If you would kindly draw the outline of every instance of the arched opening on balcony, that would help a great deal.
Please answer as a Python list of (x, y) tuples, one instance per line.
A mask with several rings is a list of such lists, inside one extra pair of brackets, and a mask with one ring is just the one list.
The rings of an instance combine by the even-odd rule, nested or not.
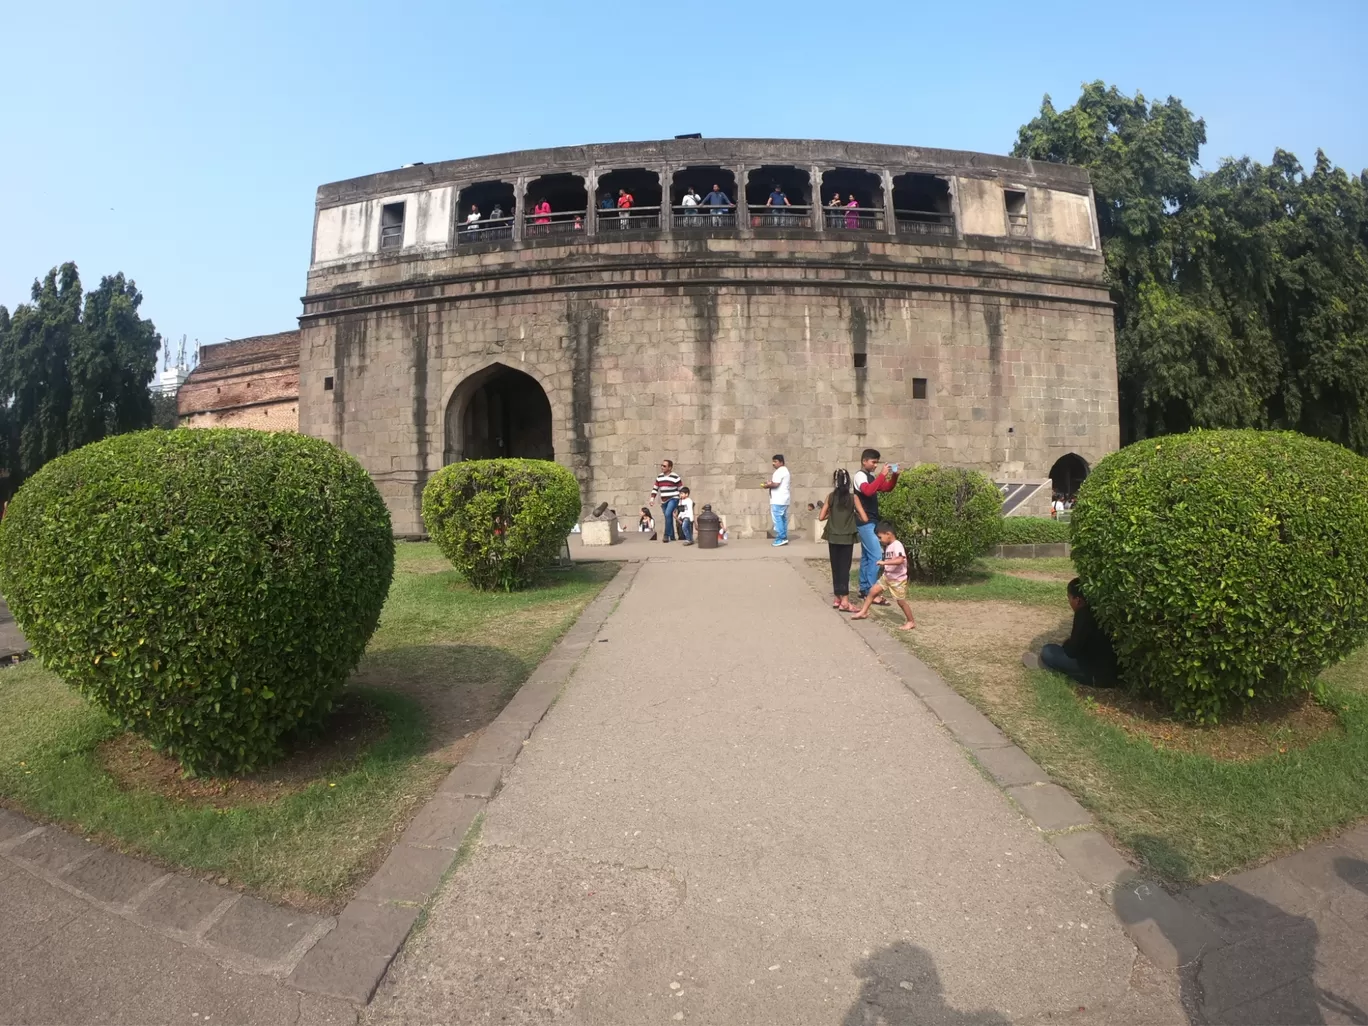
[(528, 238), (547, 235), (583, 232), (588, 206), (588, 194), (584, 176), (570, 173), (547, 174), (529, 182), (525, 191), (524, 236)]
[(458, 197), (457, 216), (457, 243), (469, 244), (511, 239), (516, 211), (516, 198), (513, 184), (505, 181), (487, 181), (473, 184), (461, 190)]
[[(607, 235), (619, 231), (651, 231), (659, 229), (662, 192), (660, 178), (657, 172), (644, 169), (624, 169), (611, 171), (599, 177), (596, 200), (599, 235)], [(624, 197), (630, 197), (630, 206), (623, 206)]]
[[(719, 166), (690, 166), (674, 173), (671, 186), (671, 201), (674, 228), (693, 229), (734, 228), (737, 198), (736, 179), (734, 172)], [(697, 204), (686, 204), (685, 199), (691, 189), (698, 200)]]
[(746, 200), (753, 228), (805, 228), (811, 226), (811, 185), (809, 171), (789, 166), (762, 166), (747, 173)]
[(933, 175), (918, 173), (908, 173), (893, 177), (893, 199), (899, 234), (954, 236), (954, 225), (949, 184), (945, 179)]
[(552, 460), (554, 456), (552, 411), (549, 400), (540, 384), (529, 375), (500, 364), (495, 364), (474, 374), (458, 387), (448, 405), (446, 416), (446, 463), (468, 459), (521, 458)]
[(1088, 475), (1089, 469), (1087, 462), (1080, 456), (1075, 453), (1069, 453), (1059, 458), (1051, 467), (1049, 475), (1055, 497), (1069, 499), (1075, 497), (1079, 488)]
[(875, 231), (884, 229), (884, 202), (881, 175), (866, 170), (850, 168), (836, 168), (823, 172), (820, 193), (820, 200), (825, 218), (825, 227), (829, 230), (856, 230)]

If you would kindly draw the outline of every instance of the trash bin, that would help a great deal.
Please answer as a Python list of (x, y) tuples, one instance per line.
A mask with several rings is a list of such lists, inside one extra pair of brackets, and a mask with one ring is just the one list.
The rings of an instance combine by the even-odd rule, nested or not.
[(695, 528), (697, 536), (697, 547), (701, 549), (716, 549), (719, 545), (719, 536), (721, 525), (721, 518), (713, 512), (710, 505), (704, 505), (703, 510), (696, 519)]

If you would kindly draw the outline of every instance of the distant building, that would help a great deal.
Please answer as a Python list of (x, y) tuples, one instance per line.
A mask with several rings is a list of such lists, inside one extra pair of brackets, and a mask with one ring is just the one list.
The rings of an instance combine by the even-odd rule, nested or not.
[(153, 390), (160, 395), (175, 395), (190, 373), (183, 367), (168, 368), (161, 371)]
[(259, 336), (201, 347), (199, 365), (185, 377), (177, 393), (179, 422), (182, 427), (247, 427), (266, 430), (298, 430), (299, 331), (293, 330), (269, 335)]

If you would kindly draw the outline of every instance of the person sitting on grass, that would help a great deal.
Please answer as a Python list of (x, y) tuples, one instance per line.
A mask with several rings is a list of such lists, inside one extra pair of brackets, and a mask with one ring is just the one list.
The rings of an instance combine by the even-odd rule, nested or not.
[(1028, 652), (1022, 661), (1029, 667), (1036, 668), (1040, 667), (1064, 674), (1080, 684), (1096, 687), (1114, 687), (1116, 680), (1116, 658), (1111, 641), (1098, 624), (1083, 594), (1080, 579), (1075, 576), (1067, 585), (1068, 601), (1074, 613), (1070, 636), (1061, 644), (1044, 644), (1038, 656)]
[(876, 562), (883, 572), (869, 592), (859, 612), (853, 615), (851, 619), (868, 619), (870, 608), (882, 593), (886, 592), (893, 597), (905, 615), (906, 621), (899, 629), (912, 630), (916, 626), (911, 607), (907, 599), (908, 573), (906, 551), (897, 539), (893, 526), (887, 522), (881, 522), (877, 528), (877, 535), (884, 550), (882, 559)]

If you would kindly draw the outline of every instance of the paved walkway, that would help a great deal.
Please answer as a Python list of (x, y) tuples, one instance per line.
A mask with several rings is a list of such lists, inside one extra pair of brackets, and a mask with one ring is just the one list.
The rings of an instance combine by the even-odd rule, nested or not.
[(0, 595), (0, 660), (7, 661), (17, 656), (26, 654), (28, 650), (27, 642), (20, 631), (3, 597)]
[(812, 591), (789, 559), (647, 562), (488, 808), (481, 844), (454, 876), (366, 1014), (375, 1023), (425, 1022), (742, 1023), (1004, 1022), (1049, 1016), (1071, 1022), (1184, 1021), (1174, 979), (1143, 964), (1110, 910), (970, 762), (934, 717)]

